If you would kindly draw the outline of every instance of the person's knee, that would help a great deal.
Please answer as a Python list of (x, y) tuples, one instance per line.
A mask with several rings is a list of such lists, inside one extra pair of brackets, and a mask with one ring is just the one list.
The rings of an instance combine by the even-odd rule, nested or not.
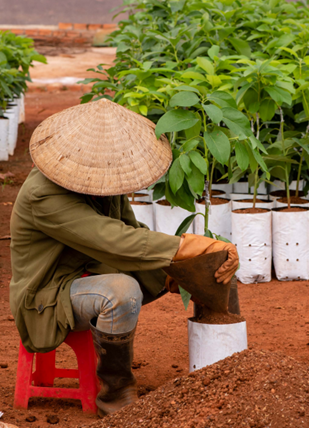
[(118, 306), (125, 306), (131, 303), (133, 313), (135, 312), (139, 313), (142, 304), (143, 296), (141, 289), (138, 282), (133, 278), (127, 275), (123, 274), (117, 274), (117, 278), (114, 279), (117, 283), (115, 289), (116, 291), (115, 296), (116, 302), (114, 303)]

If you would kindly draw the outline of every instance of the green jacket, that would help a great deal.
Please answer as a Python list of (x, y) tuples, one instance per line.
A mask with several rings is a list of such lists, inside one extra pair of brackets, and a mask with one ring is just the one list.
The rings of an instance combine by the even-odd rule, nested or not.
[(165, 273), (160, 269), (169, 265), (178, 248), (180, 238), (150, 231), (143, 225), (137, 222), (126, 196), (117, 196), (105, 197), (95, 201), (92, 197), (69, 191), (55, 184), (45, 177), (37, 168), (33, 168), (18, 194), (11, 217), (11, 252), (13, 276), (10, 285), (10, 303), (12, 312), (24, 346), (30, 352), (49, 352), (61, 344), (70, 330), (74, 328), (74, 319), (70, 299), (70, 286), (73, 280), (81, 276), (86, 270), (96, 273), (109, 273), (121, 271), (133, 276), (155, 297), (164, 287)]

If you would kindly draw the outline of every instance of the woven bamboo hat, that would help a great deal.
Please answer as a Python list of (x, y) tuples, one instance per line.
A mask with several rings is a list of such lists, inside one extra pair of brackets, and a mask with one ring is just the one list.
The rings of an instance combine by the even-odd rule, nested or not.
[(140, 190), (154, 183), (167, 171), (172, 159), (172, 152), (167, 138), (163, 135), (157, 140), (154, 130), (155, 124), (144, 117), (106, 99), (102, 99), (98, 101), (72, 107), (49, 117), (45, 120), (35, 129), (30, 142), (30, 151), (33, 161), (41, 172), (52, 181), (69, 190), (80, 193), (101, 196), (124, 194)]

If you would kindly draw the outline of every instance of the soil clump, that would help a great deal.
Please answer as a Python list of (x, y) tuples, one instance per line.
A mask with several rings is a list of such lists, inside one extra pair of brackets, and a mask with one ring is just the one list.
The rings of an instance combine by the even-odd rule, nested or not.
[[(275, 191), (270, 192), (271, 197), (272, 196), (279, 197), (286, 197), (286, 190), (277, 190)], [(295, 196), (296, 192), (295, 190), (290, 190), (290, 197)], [(298, 192), (299, 196), (304, 196), (304, 192), (302, 191), (300, 191)]]
[(259, 208), (248, 208), (244, 209), (241, 209), (233, 210), (234, 213), (247, 214), (268, 213), (266, 212), (269, 212), (265, 209)]
[[(290, 198), (290, 203), (294, 204), (298, 204), (300, 205), (308, 203), (308, 200), (305, 199), (300, 197), (292, 196)], [(278, 202), (283, 203), (288, 203), (288, 201), (287, 197), (282, 197), (284, 198), (277, 199)]]
[(191, 321), (204, 324), (214, 324), (218, 325), (231, 324), (237, 323), (245, 321), (244, 317), (240, 315), (229, 313), (219, 313), (207, 311), (204, 310), (200, 316), (190, 318)]
[[(210, 199), (211, 205), (218, 205), (225, 204), (229, 202), (229, 199), (222, 198), (218, 197), (211, 197)], [(203, 199), (201, 199), (197, 201), (200, 204), (205, 205), (205, 200)]]
[(157, 202), (157, 203), (163, 206), (171, 206), (171, 204), (166, 200), (160, 200), (158, 201)]
[[(253, 205), (253, 199), (242, 199), (240, 200), (235, 200), (235, 202), (241, 202), (252, 203)], [(259, 199), (257, 197), (256, 202), (259, 203), (271, 203), (274, 201), (270, 201)]]
[(130, 204), (133, 205), (148, 205), (152, 202), (137, 201), (130, 201)]
[(278, 428), (291, 427), (296, 428), (309, 426), (309, 413), (307, 404), (309, 395), (309, 375), (307, 366), (283, 354), (260, 351), (245, 350), (210, 366), (171, 381), (133, 404), (110, 416), (106, 416), (103, 420), (91, 425), (92, 428), (126, 428), (130, 427), (165, 428), (224, 428), (228, 427), (263, 428), (267, 427)]
[(304, 208), (296, 207), (291, 207), (289, 208), (285, 208), (280, 210), (279, 212), (299, 212), (308, 211)]

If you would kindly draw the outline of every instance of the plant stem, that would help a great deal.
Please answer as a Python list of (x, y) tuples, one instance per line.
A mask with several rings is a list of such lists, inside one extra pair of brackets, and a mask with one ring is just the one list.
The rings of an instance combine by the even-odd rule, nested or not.
[[(282, 147), (283, 155), (285, 156), (284, 134), (284, 119), (283, 112), (281, 107), (279, 107), (280, 115), (280, 128), (282, 143)], [(290, 208), (290, 196), (289, 181), (288, 166), (286, 163), (285, 168), (285, 173), (286, 189), (287, 199), (288, 205), (289, 210)]]
[[(258, 181), (258, 165), (255, 172), (254, 187), (253, 203), (253, 207), (255, 210), (256, 202), (257, 193)], [(257, 127), (256, 138), (259, 139), (260, 128), (259, 119), (259, 115), (260, 114), (256, 113), (256, 121)]]
[(258, 184), (257, 186), (258, 182), (258, 170), (259, 168), (257, 167), (255, 172), (254, 187), (253, 204), (253, 209), (255, 209), (256, 205), (257, 190)]
[(212, 194), (212, 189), (213, 177), (216, 161), (213, 157), (213, 159), (211, 171), (209, 183), (209, 197), (211, 200)]
[(299, 195), (299, 184), (301, 173), (302, 164), (303, 160), (304, 153), (303, 150), (301, 156), (300, 160), (300, 164), (299, 165), (297, 178), (296, 191), (295, 196), (298, 197)]
[(206, 233), (208, 229), (208, 225), (209, 209), (209, 200), (210, 202), (209, 195), (209, 182), (207, 179), (205, 182), (205, 216), (204, 229), (204, 233)]

